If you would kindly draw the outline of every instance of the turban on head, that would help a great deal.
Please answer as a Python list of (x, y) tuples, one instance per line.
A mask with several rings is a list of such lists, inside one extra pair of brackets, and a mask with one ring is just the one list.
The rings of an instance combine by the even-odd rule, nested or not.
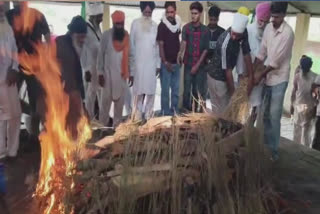
[(250, 10), (246, 7), (241, 7), (238, 9), (238, 13), (243, 14), (241, 15), (249, 16), (250, 12)]
[(312, 66), (313, 62), (311, 58), (307, 56), (306, 56), (302, 58), (301, 57), (300, 64), (301, 68), (303, 72), (309, 72)]
[(288, 6), (288, 2), (272, 2), (271, 5), (271, 13), (278, 14), (278, 13), (285, 14), (286, 14)]
[(270, 10), (271, 6), (269, 2), (261, 2), (263, 3), (259, 3), (256, 7), (256, 15), (257, 19), (268, 20), (270, 19), (271, 12)]
[(248, 20), (248, 16), (238, 13), (236, 13), (235, 15), (234, 13), (233, 23), (231, 28), (233, 32), (238, 33), (243, 33), (245, 30), (247, 26)]
[(87, 33), (87, 25), (83, 18), (80, 16), (75, 16), (72, 20), (70, 24), (68, 26), (68, 30), (72, 33)]
[(155, 3), (152, 1), (141, 1), (140, 4), (140, 8), (142, 13), (146, 8), (148, 5), (150, 7), (152, 11), (153, 11), (155, 7)]
[(86, 8), (88, 17), (89, 16), (94, 16), (98, 15), (103, 14), (103, 12), (104, 8), (102, 3), (100, 2), (86, 2)]
[(111, 18), (112, 17), (113, 24), (114, 23), (120, 23), (124, 22), (125, 18), (125, 16), (124, 12), (117, 10), (112, 14)]

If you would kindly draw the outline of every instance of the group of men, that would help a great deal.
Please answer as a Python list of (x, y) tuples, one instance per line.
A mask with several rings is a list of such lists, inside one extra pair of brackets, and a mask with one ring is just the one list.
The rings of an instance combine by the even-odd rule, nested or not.
[[(70, 103), (73, 107), (68, 116), (71, 125), (80, 114), (76, 109), (85, 107), (91, 120), (97, 117), (106, 126), (110, 125), (110, 107), (114, 102), (113, 127), (117, 127), (122, 122), (122, 114), (125, 103), (131, 108), (130, 93), (129, 87), (132, 87), (133, 100), (132, 105), (132, 120), (150, 119), (153, 115), (157, 79), (160, 75), (161, 89), (161, 115), (171, 115), (190, 111), (203, 112), (206, 107), (205, 101), (209, 92), (212, 106), (212, 112), (219, 116), (223, 115), (238, 85), (235, 81), (235, 74), (240, 81), (248, 81), (248, 92), (254, 115), (263, 115), (265, 142), (271, 149), (273, 159), (278, 159), (278, 146), (280, 138), (280, 123), (283, 107), (284, 98), (289, 79), (291, 54), (295, 35), (285, 20), (288, 2), (260, 2), (256, 8), (254, 21), (249, 25), (248, 9), (242, 8), (234, 14), (233, 25), (226, 30), (218, 25), (220, 9), (214, 5), (208, 10), (209, 22), (208, 27), (201, 23), (203, 7), (199, 1), (190, 4), (191, 22), (183, 26), (177, 12), (176, 2), (165, 2), (165, 13), (158, 26), (152, 19), (152, 14), (156, 6), (154, 2), (140, 2), (141, 17), (133, 21), (129, 35), (125, 28), (125, 13), (117, 10), (111, 15), (113, 27), (102, 33), (99, 26), (103, 17), (103, 4), (94, 2), (87, 2), (87, 13), (89, 18), (87, 22), (80, 16), (74, 17), (69, 25), (67, 34), (56, 38), (57, 57), (61, 67), (61, 74), (66, 93), (70, 96)], [(13, 32), (7, 23), (4, 12), (0, 13), (1, 23), (7, 27), (1, 32), (0, 45), (12, 48), (11, 54), (16, 52), (16, 44), (19, 51), (34, 51), (32, 44), (40, 42), (43, 35), (47, 43), (51, 43), (49, 27), (42, 14), (20, 2), (15, 4), (15, 8), (8, 12), (7, 16)], [(1, 131), (7, 133), (7, 138), (1, 136), (0, 147), (0, 155), (16, 156), (18, 146), (18, 125), (16, 121), (21, 115), (21, 110), (12, 108), (18, 101), (18, 95), (17, 99), (9, 107), (0, 113)], [(0, 64), (7, 60), (2, 69), (0, 86), (17, 94), (15, 77), (19, 67), (15, 57), (1, 53)], [(21, 35), (13, 20), (27, 10), (33, 10), (40, 14), (30, 35)], [(42, 93), (41, 88), (34, 77), (23, 75), (23, 79), (26, 81), (32, 115), (39, 115), (37, 108)], [(180, 73), (183, 64), (183, 108), (179, 108)], [(0, 107), (8, 103), (1, 87), (0, 96)], [(39, 116), (35, 116), (33, 137), (37, 134)], [(5, 111), (13, 114), (6, 117)], [(16, 41), (10, 36), (14, 33)], [(20, 71), (24, 62), (20, 62)], [(14, 99), (10, 94), (9, 99)]]

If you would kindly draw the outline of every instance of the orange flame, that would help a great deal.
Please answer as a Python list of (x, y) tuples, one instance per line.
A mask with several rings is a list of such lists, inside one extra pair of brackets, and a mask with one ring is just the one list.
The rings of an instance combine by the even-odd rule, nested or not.
[[(41, 147), (41, 163), (38, 182), (35, 195), (43, 200), (48, 201), (44, 208), (44, 213), (64, 213), (63, 198), (65, 193), (74, 187), (71, 177), (76, 161), (74, 154), (81, 149), (91, 136), (91, 130), (86, 116), (83, 114), (77, 125), (78, 135), (76, 141), (68, 131), (66, 127), (66, 120), (69, 109), (69, 96), (64, 92), (64, 88), (61, 79), (60, 67), (56, 55), (56, 49), (55, 44), (49, 45), (40, 43), (34, 45), (36, 53), (30, 56), (25, 52), (19, 53), (19, 59), (27, 74), (31, 74), (35, 76), (41, 84), (46, 96), (45, 97), (46, 108), (45, 121), (44, 125), (45, 129), (40, 135)], [(15, 22), (20, 24), (19, 26), (23, 32), (27, 32), (27, 29), (34, 24), (38, 17), (33, 17), (31, 12), (28, 15), (23, 17), (28, 19), (16, 19)], [(25, 25), (19, 22), (27, 23)]]

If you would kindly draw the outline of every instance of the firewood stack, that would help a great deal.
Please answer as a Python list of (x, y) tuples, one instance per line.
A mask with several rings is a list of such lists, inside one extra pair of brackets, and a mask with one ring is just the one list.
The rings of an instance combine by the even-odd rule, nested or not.
[(74, 178), (76, 189), (66, 198), (66, 204), (72, 206), (75, 213), (84, 213), (88, 214), (105, 213), (170, 213), (174, 214), (181, 213), (211, 213), (221, 210), (221, 205), (225, 206), (225, 213), (235, 213), (232, 192), (229, 187), (235, 178), (235, 166), (241, 156), (241, 151), (245, 149), (242, 126), (204, 114), (192, 114), (181, 117), (164, 117), (152, 119), (142, 126), (131, 122), (120, 125), (117, 129), (115, 135), (106, 137), (89, 147), (99, 151), (91, 158), (80, 161), (77, 166), (77, 172)]

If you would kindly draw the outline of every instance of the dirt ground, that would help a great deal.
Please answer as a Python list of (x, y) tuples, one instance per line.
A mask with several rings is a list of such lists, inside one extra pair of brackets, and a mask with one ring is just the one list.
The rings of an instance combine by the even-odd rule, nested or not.
[[(293, 210), (288, 210), (288, 214), (320, 214), (320, 153), (302, 148), (298, 145), (293, 143), (286, 139), (282, 138), (280, 148), (280, 154), (281, 154), (279, 162), (274, 163), (274, 176), (276, 189), (290, 206)], [(33, 153), (22, 153), (14, 163), (7, 163), (5, 168), (7, 177), (8, 194), (4, 198), (8, 206), (10, 212), (4, 211), (0, 204), (0, 214), (37, 214), (36, 203), (33, 202), (32, 195), (37, 179), (37, 173), (39, 169), (40, 159), (40, 151), (34, 151)]]

